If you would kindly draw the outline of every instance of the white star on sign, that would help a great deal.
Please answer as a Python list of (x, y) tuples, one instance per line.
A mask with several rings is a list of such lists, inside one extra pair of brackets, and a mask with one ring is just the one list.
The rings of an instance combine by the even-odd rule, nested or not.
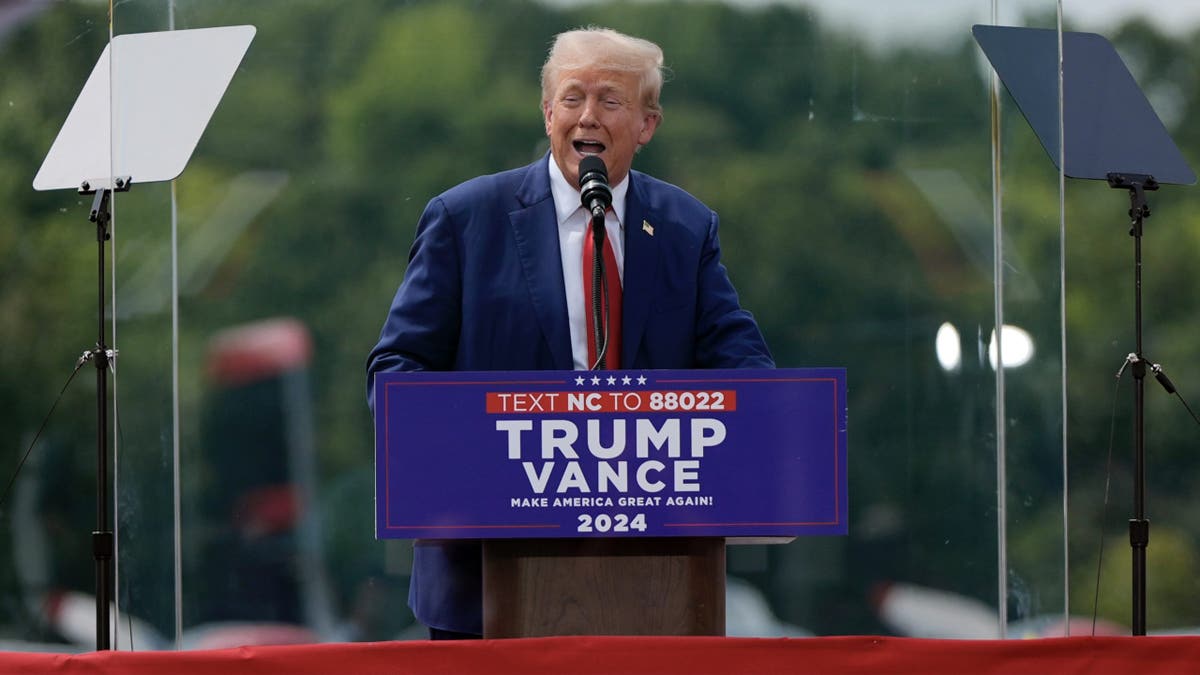
[(591, 384), (594, 385), (599, 385), (601, 380), (598, 376), (593, 376), (591, 379)]
[(614, 385), (616, 382), (616, 378), (612, 376), (608, 376), (605, 382), (609, 385)]
[(639, 376), (637, 379), (637, 383), (640, 385), (645, 385), (648, 379), (644, 376)]
[(584, 378), (581, 376), (575, 378), (575, 384), (578, 386), (582, 386), (584, 383)]
[(630, 377), (628, 376), (624, 376), (621, 381), (623, 385), (629, 385), (632, 381)]

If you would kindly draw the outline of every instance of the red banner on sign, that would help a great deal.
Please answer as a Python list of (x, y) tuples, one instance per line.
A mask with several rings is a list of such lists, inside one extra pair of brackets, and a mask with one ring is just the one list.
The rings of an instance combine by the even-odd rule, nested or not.
[(486, 392), (486, 413), (491, 414), (550, 414), (573, 413), (692, 412), (731, 412), (736, 410), (737, 392), (733, 390), (688, 390), (652, 391), (643, 390), (639, 391), (543, 392)]

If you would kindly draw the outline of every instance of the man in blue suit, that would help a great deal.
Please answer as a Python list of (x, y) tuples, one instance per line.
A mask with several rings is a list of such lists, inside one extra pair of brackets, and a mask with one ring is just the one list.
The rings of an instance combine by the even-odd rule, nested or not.
[[(583, 252), (589, 216), (580, 204), (579, 163), (586, 155), (598, 155), (608, 168), (614, 203), (606, 217), (606, 231), (623, 289), (618, 362), (623, 369), (664, 369), (774, 367), (773, 360), (750, 313), (742, 309), (720, 258), (716, 213), (681, 189), (631, 169), (634, 153), (651, 139), (661, 120), (662, 51), (655, 44), (606, 29), (588, 28), (558, 35), (542, 70), (542, 109), (551, 152), (529, 166), (466, 181), (430, 201), (421, 217), (407, 270), (368, 363), (368, 396), (377, 371), (587, 369), (594, 359), (588, 356)], [(408, 603), (434, 638), (478, 636), (482, 631), (481, 592), (481, 549), (477, 542), (417, 541)]]

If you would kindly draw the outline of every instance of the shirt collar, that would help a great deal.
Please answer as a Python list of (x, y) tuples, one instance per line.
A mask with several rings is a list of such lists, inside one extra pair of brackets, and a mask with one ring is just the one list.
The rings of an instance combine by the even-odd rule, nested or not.
[[(571, 186), (567, 181), (558, 166), (552, 155), (548, 155), (548, 166), (551, 188), (556, 210), (557, 222), (560, 227), (578, 210), (582, 208), (580, 191)], [(629, 173), (620, 183), (612, 187), (612, 208), (618, 222), (623, 229), (627, 193), (629, 181)]]

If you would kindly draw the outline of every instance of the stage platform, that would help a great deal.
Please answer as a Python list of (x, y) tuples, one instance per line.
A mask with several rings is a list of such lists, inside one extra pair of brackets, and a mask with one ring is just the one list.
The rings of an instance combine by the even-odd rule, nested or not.
[(0, 652), (0, 673), (44, 674), (199, 675), (415, 674), (486, 673), (555, 674), (645, 674), (754, 673), (822, 674), (1025, 675), (1040, 673), (1052, 675), (1101, 674), (1176, 675), (1200, 670), (1200, 637), (1081, 637), (999, 641), (937, 640), (863, 636), (789, 639), (743, 638), (566, 637), (458, 642), (394, 642), (237, 648), (224, 650), (179, 652), (110, 652), (73, 655)]

